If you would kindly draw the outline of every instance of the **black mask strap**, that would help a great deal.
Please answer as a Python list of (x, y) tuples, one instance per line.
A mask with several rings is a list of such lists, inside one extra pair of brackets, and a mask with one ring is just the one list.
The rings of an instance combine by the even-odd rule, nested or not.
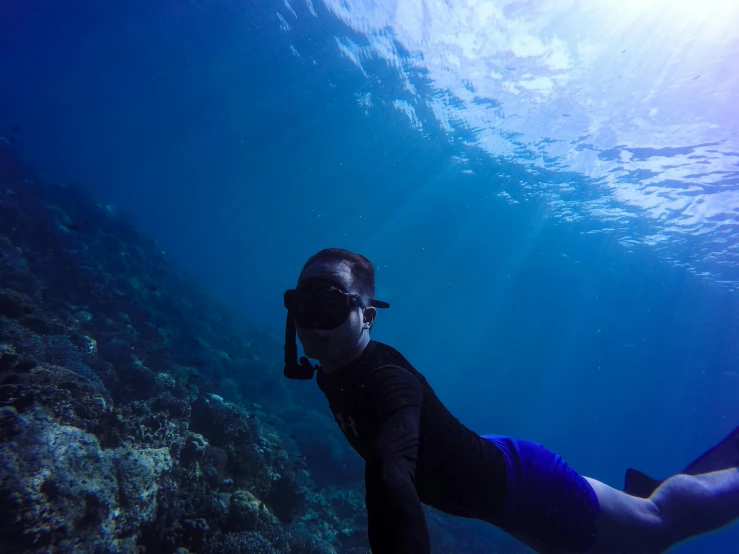
[(313, 378), (314, 372), (320, 368), (320, 366), (313, 366), (306, 356), (300, 357), (300, 363), (298, 363), (297, 345), (296, 338), (296, 330), (292, 314), (288, 311), (286, 323), (285, 341), (284, 350), (285, 357), (284, 376), (290, 379), (309, 380)]

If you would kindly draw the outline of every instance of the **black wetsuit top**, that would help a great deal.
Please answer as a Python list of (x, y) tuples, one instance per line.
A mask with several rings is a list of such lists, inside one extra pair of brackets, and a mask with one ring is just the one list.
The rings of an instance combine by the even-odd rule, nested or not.
[(439, 400), (425, 378), (396, 350), (382, 343), (371, 341), (358, 359), (349, 365), (331, 373), (318, 372), (317, 380), (344, 435), (365, 461), (365, 478), (369, 539), (372, 552), (378, 554), (425, 554), (431, 551), (422, 503), (454, 515), (491, 521), (498, 517), (503, 505), (506, 483), (506, 462), (499, 449), (460, 423)]

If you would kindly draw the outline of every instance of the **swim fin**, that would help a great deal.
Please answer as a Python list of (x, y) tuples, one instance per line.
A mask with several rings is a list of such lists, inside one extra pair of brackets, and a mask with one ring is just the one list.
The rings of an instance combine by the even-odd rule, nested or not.
[(638, 470), (631, 468), (626, 471), (624, 492), (632, 496), (643, 498), (647, 498), (660, 486), (663, 481), (655, 479)]
[[(728, 469), (732, 467), (739, 467), (739, 427), (737, 427), (723, 440), (717, 445), (709, 450), (692, 462), (679, 473), (691, 475), (695, 475)], [(627, 494), (647, 499), (664, 481), (655, 479), (633, 468), (629, 468), (626, 473), (624, 490)]]

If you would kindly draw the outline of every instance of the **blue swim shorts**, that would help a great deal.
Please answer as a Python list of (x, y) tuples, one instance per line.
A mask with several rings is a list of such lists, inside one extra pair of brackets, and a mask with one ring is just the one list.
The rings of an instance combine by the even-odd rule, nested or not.
[(588, 481), (576, 472), (560, 457), (537, 443), (496, 435), (485, 435), (481, 437), (491, 441), (504, 453), (508, 470), (504, 508), (498, 520), (490, 521), (508, 533), (520, 533), (540, 540), (548, 545), (576, 553), (588, 553), (596, 541), (595, 520), (601, 510), (596, 494)]

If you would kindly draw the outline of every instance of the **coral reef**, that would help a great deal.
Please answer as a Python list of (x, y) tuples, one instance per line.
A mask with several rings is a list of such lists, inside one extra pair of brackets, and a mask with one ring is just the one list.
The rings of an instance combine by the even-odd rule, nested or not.
[(134, 448), (126, 445), (113, 449), (102, 449), (96, 437), (74, 426), (60, 424), (36, 406), (18, 413), (12, 405), (5, 405), (1, 410), (0, 432), (4, 441), (12, 441), (14, 447), (0, 450), (0, 466), (3, 470), (0, 479), (0, 510), (4, 523), (0, 536), (4, 552), (93, 551), (113, 547), (120, 551), (135, 551), (137, 532), (140, 526), (152, 520), (161, 476), (172, 469), (172, 461), (167, 448)]
[[(78, 187), (50, 183), (27, 166), (0, 139), (0, 441), (0, 518), (0, 550), (10, 553), (103, 552), (252, 553), (307, 554), (368, 553), (360, 459), (349, 449), (329, 416), (299, 407), (282, 377), (280, 334), (242, 320), (199, 288), (194, 280), (172, 263), (157, 244), (137, 230), (128, 215), (102, 203)], [(444, 515), (428, 512), (438, 552), (494, 552), (492, 540), (466, 538), (462, 523), (453, 534), (444, 532)]]
[(0, 431), (5, 447), (0, 454), (0, 513), (7, 523), (0, 532), (0, 545), (4, 552), (137, 551), (143, 547), (155, 551), (288, 551), (319, 552), (340, 551), (341, 543), (324, 539), (338, 535), (311, 513), (320, 503), (310, 474), (285, 421), (270, 415), (290, 404), (289, 393), (282, 382), (279, 339), (266, 330), (237, 319), (227, 308), (209, 297), (149, 239), (137, 231), (126, 215), (95, 200), (82, 189), (49, 183), (22, 163), (5, 144), (0, 145)]

